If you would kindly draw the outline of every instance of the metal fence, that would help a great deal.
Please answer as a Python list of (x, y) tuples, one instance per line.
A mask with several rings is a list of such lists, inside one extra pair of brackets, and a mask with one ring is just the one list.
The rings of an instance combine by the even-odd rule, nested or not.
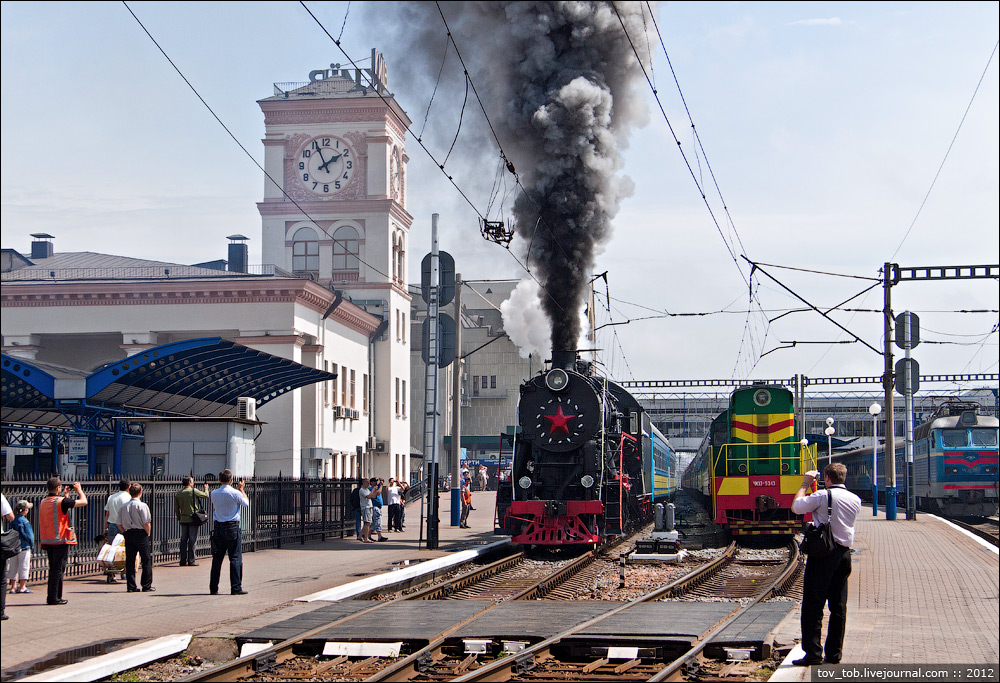
[[(242, 543), (244, 552), (353, 536), (355, 531), (354, 514), (350, 506), (350, 494), (356, 480), (256, 478), (246, 480), (245, 492), (251, 504), (241, 512)], [(109, 497), (118, 491), (118, 479), (79, 480), (89, 504), (73, 509), (73, 523), (78, 541), (70, 550), (66, 576), (80, 576), (103, 572), (96, 558), (100, 547), (94, 540), (104, 529), (105, 505)], [(154, 565), (179, 560), (180, 525), (174, 514), (174, 496), (182, 487), (181, 478), (132, 479), (143, 486), (142, 500), (149, 506), (152, 515), (151, 542)], [(37, 542), (32, 550), (30, 582), (46, 581), (48, 569), (47, 557), (38, 545), (38, 503), (47, 496), (45, 480), (5, 480), (1, 487), (12, 508), (18, 500), (27, 500), (35, 505), (28, 513)], [(210, 521), (201, 528), (196, 545), (196, 556), (210, 555), (209, 533), (214, 522)], [(202, 500), (211, 520), (211, 498)]]

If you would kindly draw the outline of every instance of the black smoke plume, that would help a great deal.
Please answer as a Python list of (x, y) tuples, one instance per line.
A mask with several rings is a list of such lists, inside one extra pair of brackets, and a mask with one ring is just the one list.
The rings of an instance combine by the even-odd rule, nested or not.
[[(408, 68), (437, 72), (442, 62), (445, 31), (440, 12), (444, 13), (506, 156), (516, 168), (525, 191), (515, 201), (514, 216), (532, 272), (542, 285), (541, 301), (552, 326), (552, 347), (556, 350), (576, 350), (581, 331), (580, 315), (598, 247), (608, 240), (620, 200), (632, 192), (632, 182), (616, 175), (621, 166), (619, 152), (630, 129), (647, 115), (640, 86), (646, 83), (626, 31), (644, 62), (649, 58), (643, 2), (489, 2), (439, 3), (397, 4), (406, 38), (404, 74)], [(482, 115), (477, 112), (469, 120), (486, 129)]]

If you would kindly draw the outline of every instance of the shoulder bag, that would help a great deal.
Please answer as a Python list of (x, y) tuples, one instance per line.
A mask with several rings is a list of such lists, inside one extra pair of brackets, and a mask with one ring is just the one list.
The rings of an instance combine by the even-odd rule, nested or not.
[(191, 519), (190, 523), (192, 526), (199, 527), (205, 524), (208, 520), (208, 515), (201, 506), (199, 499), (193, 487), (192, 488), (192, 495), (193, 501)]
[(806, 529), (804, 538), (800, 545), (800, 550), (809, 557), (821, 558), (830, 554), (836, 545), (831, 529), (832, 515), (832, 492), (827, 488), (828, 506), (828, 519), (827, 523), (817, 526), (810, 524)]
[(0, 539), (2, 547), (2, 557), (3, 561), (13, 558), (21, 552), (20, 541), (20, 534), (16, 528), (10, 528), (0, 534)]

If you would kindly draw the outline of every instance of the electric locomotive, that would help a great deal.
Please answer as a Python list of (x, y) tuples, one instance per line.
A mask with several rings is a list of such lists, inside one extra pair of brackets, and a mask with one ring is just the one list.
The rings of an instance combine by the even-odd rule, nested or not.
[[(1000, 421), (994, 416), (981, 414), (979, 404), (966, 401), (950, 401), (940, 405), (930, 419), (914, 428), (914, 498), (919, 509), (954, 517), (996, 515), (998, 510), (998, 474), (1000, 459), (998, 453), (998, 436)], [(847, 485), (865, 500), (871, 501), (872, 448), (847, 452), (837, 459), (848, 467)], [(897, 489), (902, 494), (905, 486), (905, 441), (896, 439)], [(879, 490), (884, 496), (884, 470), (878, 473)], [(880, 455), (880, 471), (884, 461)]]
[(797, 436), (792, 394), (786, 387), (775, 385), (755, 384), (736, 389), (731, 395), (728, 409), (714, 419), (707, 435), (682, 479), (682, 487), (698, 490), (706, 501), (710, 501), (713, 521), (734, 536), (767, 534), (792, 535), (800, 529), (804, 518), (791, 512), (791, 502), (801, 485), (803, 473), (816, 467), (815, 446), (803, 449)]
[(670, 498), (676, 487), (677, 457), (664, 436), (652, 426), (648, 415), (635, 398), (620, 385), (593, 374), (591, 365), (577, 360), (574, 352), (554, 353), (553, 366), (521, 384), (518, 411), (519, 432), (515, 436), (512, 466), (506, 481), (498, 488), (497, 507), (498, 532), (511, 534), (513, 543), (542, 546), (571, 546), (596, 545), (652, 519), (653, 502)]

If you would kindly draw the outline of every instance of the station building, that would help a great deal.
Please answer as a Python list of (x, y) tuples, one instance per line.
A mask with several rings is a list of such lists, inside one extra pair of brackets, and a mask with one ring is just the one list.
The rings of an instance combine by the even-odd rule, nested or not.
[[(349, 70), (313, 71), (306, 82), (275, 84), (273, 95), (257, 102), (264, 116), (265, 185), (260, 210), (263, 266), (248, 265), (246, 236), (231, 235), (227, 258), (191, 266), (89, 252), (60, 253), (54, 236), (37, 233), (26, 254), (4, 244), (0, 327), (5, 355), (86, 373), (156, 347), (183, 340), (217, 337), (337, 376), (296, 389), (269, 402), (256, 415), (263, 427), (256, 441), (256, 475), (350, 477), (359, 474), (409, 478), (410, 424), (406, 402), (411, 357), (407, 338), (410, 297), (405, 284), (411, 216), (405, 210), (405, 132), (410, 122), (386, 88), (386, 71), (381, 55), (373, 51), (372, 67), (365, 75)], [(30, 448), (5, 448), (5, 473), (24, 470), (35, 456)], [(107, 453), (93, 452), (92, 471), (113, 475)], [(147, 458), (138, 474), (148, 474), (153, 464)]]

